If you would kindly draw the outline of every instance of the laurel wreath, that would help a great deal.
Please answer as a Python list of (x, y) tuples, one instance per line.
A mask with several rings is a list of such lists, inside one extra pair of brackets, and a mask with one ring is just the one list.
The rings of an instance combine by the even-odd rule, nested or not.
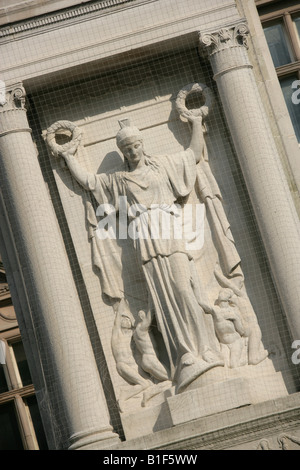
[[(46, 134), (46, 141), (53, 153), (57, 156), (62, 153), (66, 152), (75, 146), (78, 147), (81, 141), (82, 137), (82, 130), (77, 126), (73, 123), (69, 121), (57, 121), (48, 128)], [(72, 139), (68, 142), (62, 145), (57, 144), (56, 139), (56, 132), (62, 129), (69, 130), (72, 134)]]
[[(195, 116), (201, 116), (204, 120), (207, 116), (212, 107), (214, 102), (214, 97), (212, 92), (209, 87), (204, 84), (198, 83), (192, 83), (187, 85), (180, 90), (178, 94), (175, 102), (176, 108), (182, 119), (186, 120), (182, 115), (187, 112), (191, 112)], [(186, 97), (192, 93), (198, 93), (202, 94), (205, 99), (204, 105), (199, 108), (195, 109), (188, 109), (186, 106)]]

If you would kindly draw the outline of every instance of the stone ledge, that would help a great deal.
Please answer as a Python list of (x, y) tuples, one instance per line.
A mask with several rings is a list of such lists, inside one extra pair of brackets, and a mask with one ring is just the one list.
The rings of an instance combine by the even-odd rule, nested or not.
[(263, 439), (267, 436), (281, 433), (300, 428), (300, 392), (288, 396), (268, 401), (204, 417), (178, 425), (166, 430), (159, 431), (153, 434), (124, 442), (114, 447), (110, 450), (165, 450), (170, 449), (175, 450), (216, 449), (224, 449), (235, 446), (248, 444), (252, 441)]

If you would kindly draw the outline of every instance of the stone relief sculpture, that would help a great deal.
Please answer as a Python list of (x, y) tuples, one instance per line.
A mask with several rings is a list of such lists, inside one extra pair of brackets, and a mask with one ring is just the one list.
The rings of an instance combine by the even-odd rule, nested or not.
[[(48, 129), (46, 139), (54, 154), (61, 156), (75, 179), (87, 192), (92, 194), (99, 206), (96, 213), (90, 201), (85, 204), (94, 264), (99, 270), (103, 293), (113, 300), (115, 317), (112, 333), (112, 349), (118, 373), (129, 384), (122, 393), (119, 402), (121, 411), (123, 402), (139, 393), (143, 394), (142, 405), (146, 405), (148, 399), (166, 388), (175, 387), (175, 393), (181, 393), (194, 381), (211, 369), (218, 367), (236, 368), (246, 364), (256, 364), (264, 360), (267, 354), (261, 343), (261, 333), (252, 307), (245, 290), (241, 263), (223, 206), (219, 188), (210, 168), (205, 140), (205, 123), (212, 101), (212, 94), (205, 85), (193, 84), (181, 89), (175, 104), (181, 117), (191, 125), (190, 143), (187, 149), (173, 155), (153, 156), (147, 152), (140, 130), (128, 122), (120, 122), (121, 127), (116, 137), (117, 145), (124, 157), (124, 169), (111, 173), (92, 174), (80, 165), (76, 156), (80, 149), (81, 133), (73, 124), (65, 121), (56, 123)], [(128, 223), (128, 240), (135, 254), (137, 269), (147, 288), (146, 308), (128, 314), (125, 283), (124, 267), (116, 246), (116, 231), (113, 222), (119, 213), (119, 232)], [(190, 246), (189, 233), (183, 229), (184, 224), (188, 225), (188, 205), (193, 199), (199, 207), (202, 224), (199, 229), (201, 242), (197, 249), (200, 254), (200, 274)], [(185, 105), (185, 98), (193, 92), (203, 94), (206, 102), (199, 110), (188, 110)], [(63, 147), (56, 145), (55, 132), (60, 127), (70, 129), (75, 138)], [(229, 363), (221, 350), (224, 345), (230, 350)], [(125, 206), (127, 217), (120, 216)]]
[(235, 309), (230, 306), (229, 302), (234, 293), (229, 289), (222, 289), (216, 302), (216, 305), (212, 307), (211, 312), (214, 321), (215, 331), (221, 345), (227, 345), (230, 351), (230, 359), (229, 366), (232, 368), (238, 367), (245, 364), (241, 364), (241, 358), (244, 347), (244, 339), (245, 333), (239, 313), (236, 312)]
[(150, 376), (155, 378), (160, 382), (168, 380), (168, 373), (166, 369), (158, 359), (157, 356), (157, 350), (155, 347), (155, 339), (150, 334), (150, 329), (152, 321), (152, 315), (150, 311), (146, 313), (142, 309), (138, 314), (138, 318), (136, 326), (133, 334), (133, 338), (136, 345), (138, 349), (141, 354), (141, 366), (143, 370), (147, 372)]
[[(299, 437), (291, 434), (285, 434), (285, 433), (279, 435), (276, 440), (278, 445), (278, 447), (272, 447), (269, 440), (265, 439), (261, 439), (258, 444), (255, 450), (272, 450), (270, 451), (279, 450), (298, 450), (300, 445), (300, 441)], [(275, 441), (275, 437), (271, 440)]]

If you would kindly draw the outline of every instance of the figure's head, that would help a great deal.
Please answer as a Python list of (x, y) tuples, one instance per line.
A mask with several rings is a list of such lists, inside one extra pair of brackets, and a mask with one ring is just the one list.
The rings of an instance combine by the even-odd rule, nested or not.
[(138, 128), (134, 126), (131, 126), (129, 120), (125, 120), (120, 122), (121, 128), (117, 134), (116, 139), (117, 145), (123, 154), (129, 165), (130, 166), (136, 166), (142, 160), (144, 153), (143, 140), (142, 135)]
[(119, 121), (121, 128), (118, 132), (116, 136), (116, 140), (118, 148), (122, 151), (123, 146), (134, 140), (140, 141), (141, 142), (143, 141), (142, 134), (138, 128), (130, 125), (130, 121), (129, 120), (125, 120), (123, 121)]

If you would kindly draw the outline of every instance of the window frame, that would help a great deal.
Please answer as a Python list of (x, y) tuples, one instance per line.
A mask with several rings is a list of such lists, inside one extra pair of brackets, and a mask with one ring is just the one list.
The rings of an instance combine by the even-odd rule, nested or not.
[[(288, 6), (259, 16), (263, 28), (269, 24), (281, 20), (285, 28), (285, 32), (289, 41), (290, 46), (294, 57), (294, 59), (291, 63), (278, 67), (276, 67), (276, 71), (279, 78), (296, 73), (297, 73), (299, 80), (300, 78), (300, 43), (298, 35), (294, 21), (294, 18), (298, 13), (300, 17), (300, 4), (292, 6)], [(273, 2), (256, 2), (256, 6), (258, 7)]]
[(3, 367), (9, 390), (0, 394), (0, 406), (9, 403), (13, 403), (24, 450), (39, 450), (39, 446), (28, 406), (25, 399), (34, 396), (35, 396), (35, 389), (33, 384), (23, 386), (12, 344), (22, 340), (20, 333), (19, 328), (14, 328), (10, 330), (0, 332), (0, 339), (5, 343), (6, 361)]
[[(300, 39), (295, 20), (296, 18), (300, 18), (300, 3), (291, 5), (285, 5), (283, 1), (275, 0), (255, 0), (257, 10), (263, 30), (267, 26), (281, 22), (284, 28), (286, 38), (289, 44), (289, 48), (292, 54), (292, 61), (289, 63), (275, 68), (279, 83), (284, 79), (293, 78), (296, 80), (300, 80)], [(297, 140), (300, 148), (300, 144), (298, 130), (294, 129)], [(293, 126), (294, 126), (293, 116), (290, 116)], [(285, 2), (289, 4), (293, 2)]]

